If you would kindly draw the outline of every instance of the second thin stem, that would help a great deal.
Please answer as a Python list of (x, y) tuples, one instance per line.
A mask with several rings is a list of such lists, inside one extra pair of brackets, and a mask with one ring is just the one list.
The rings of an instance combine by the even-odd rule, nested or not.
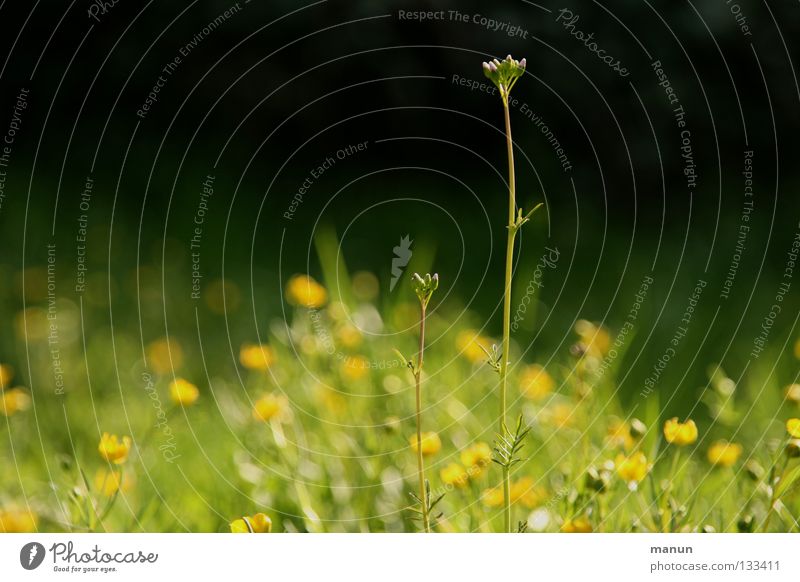
[(418, 472), (420, 493), (419, 498), (421, 502), (424, 531), (430, 534), (430, 517), (428, 513), (428, 508), (427, 489), (425, 484), (421, 420), (421, 372), (423, 363), (424, 353), (426, 310), (425, 304), (421, 302), (420, 324), (419, 353), (417, 367), (415, 374), (416, 412), (417, 450)]

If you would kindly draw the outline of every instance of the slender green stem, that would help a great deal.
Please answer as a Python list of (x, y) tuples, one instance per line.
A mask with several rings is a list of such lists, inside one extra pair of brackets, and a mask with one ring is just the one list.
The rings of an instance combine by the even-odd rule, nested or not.
[(417, 368), (415, 372), (416, 418), (418, 475), (420, 492), (419, 498), (421, 501), (424, 532), (431, 533), (428, 509), (427, 489), (425, 485), (423, 452), (422, 447), (421, 412), (421, 373), (424, 356), (426, 308), (425, 303), (421, 301), (420, 326), (419, 351)]
[[(500, 420), (500, 433), (505, 435), (506, 429), (507, 403), (507, 376), (510, 353), (511, 286), (512, 282), (514, 244), (516, 232), (515, 219), (516, 204), (515, 195), (515, 178), (512, 135), (511, 134), (510, 114), (507, 95), (503, 95), (503, 100), (508, 160), (509, 188), (508, 223), (505, 274), (503, 318), (503, 333), (502, 360), (500, 364), (500, 399), (501, 403)], [(503, 471), (504, 511), (504, 521), (505, 531), (511, 533), (510, 473), (508, 468), (504, 466)]]
[(677, 476), (676, 474), (679, 466), (680, 452), (680, 448), (677, 448), (673, 457), (668, 479), (667, 487), (663, 494), (662, 509), (662, 531), (669, 534), (670, 528), (671, 515), (667, 517), (669, 506), (669, 499), (673, 488), (673, 484)]
[[(781, 479), (783, 479), (786, 468), (789, 460), (788, 456), (785, 456), (779, 470), (775, 473), (775, 467), (778, 465), (773, 465), (772, 473), (769, 484), (772, 491), (766, 516), (761, 529), (765, 534), (768, 530), (774, 509), (775, 504), (778, 500), (775, 496), (775, 491)], [(779, 475), (778, 482), (775, 481), (775, 475)]]

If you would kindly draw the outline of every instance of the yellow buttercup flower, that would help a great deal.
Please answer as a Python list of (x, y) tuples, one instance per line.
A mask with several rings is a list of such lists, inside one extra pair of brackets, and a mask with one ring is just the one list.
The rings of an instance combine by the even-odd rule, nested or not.
[(460, 353), (472, 363), (482, 362), (487, 360), (487, 356), (484, 348), (489, 349), (492, 340), (480, 335), (476, 330), (464, 330), (459, 333), (456, 338), (456, 346)]
[[(436, 454), (441, 450), (442, 444), (439, 435), (435, 432), (423, 432), (421, 436), (422, 446), (422, 454), (425, 456), (430, 456)], [(418, 449), (417, 437), (415, 433), (409, 440), (410, 445), (414, 452), (416, 453)]]
[(586, 354), (597, 358), (601, 358), (607, 353), (611, 346), (611, 337), (606, 329), (591, 322), (586, 320), (578, 320), (575, 325), (575, 331), (580, 338), (580, 342)]
[(502, 506), (504, 501), (504, 496), (502, 487), (497, 486), (485, 490), (482, 492), (481, 497), (482, 501), (487, 507), (494, 508)]
[(183, 406), (190, 406), (199, 398), (199, 390), (195, 385), (181, 378), (179, 378), (170, 383), (169, 387), (170, 397), (175, 404)]
[(30, 406), (31, 399), (29, 395), (23, 390), (19, 388), (14, 388), (0, 393), (0, 414), (2, 414), (9, 417), (20, 411), (27, 410)]
[(290, 304), (308, 308), (317, 308), (323, 306), (327, 301), (327, 292), (325, 288), (312, 278), (306, 275), (294, 275), (288, 282), (286, 288), (286, 295)]
[(121, 441), (117, 435), (111, 435), (108, 433), (103, 433), (98, 447), (98, 451), (103, 458), (107, 461), (116, 464), (120, 464), (124, 463), (128, 456), (132, 444), (130, 436), (123, 436)]
[(285, 396), (272, 393), (268, 393), (259, 398), (254, 404), (253, 411), (253, 417), (258, 420), (266, 422), (275, 418), (279, 418), (286, 409), (288, 402)]
[(272, 521), (265, 513), (258, 513), (252, 516), (244, 516), (233, 521), (229, 525), (232, 533), (270, 533), (272, 528)]
[(796, 403), (800, 403), (800, 384), (794, 384), (790, 385), (786, 387), (785, 392), (785, 396), (786, 400)]
[(552, 393), (555, 387), (555, 382), (548, 372), (539, 364), (530, 365), (523, 369), (520, 378), (520, 392), (525, 397), (537, 401), (542, 400)]
[(630, 456), (626, 456), (622, 454), (618, 454), (615, 460), (615, 465), (618, 475), (624, 480), (628, 482), (640, 482), (644, 479), (648, 472), (649, 468), (646, 456), (641, 452), (636, 452)]
[(339, 327), (336, 332), (336, 337), (340, 344), (346, 348), (351, 349), (357, 348), (361, 345), (363, 338), (361, 331), (354, 325), (348, 323)]
[(713, 443), (709, 449), (707, 455), (709, 462), (714, 465), (725, 467), (729, 467), (735, 464), (739, 458), (743, 450), (741, 445), (734, 443), (730, 443), (724, 440), (720, 440)]
[(14, 374), (14, 370), (12, 366), (5, 364), (0, 364), (0, 390), (3, 390), (10, 386), (11, 381), (13, 380)]
[(361, 356), (348, 356), (344, 361), (341, 368), (343, 376), (347, 379), (355, 381), (363, 378), (368, 374), (370, 365), (369, 361), (365, 358)]
[(543, 489), (534, 485), (534, 480), (530, 477), (524, 477), (512, 483), (510, 493), (511, 502), (516, 503), (518, 502), (526, 508), (531, 509), (539, 505), (546, 495)]
[(663, 432), (667, 442), (679, 446), (685, 446), (694, 443), (697, 439), (698, 433), (696, 425), (693, 420), (688, 420), (684, 423), (679, 422), (678, 418), (676, 417), (665, 421)]
[(113, 496), (118, 490), (122, 493), (129, 491), (133, 485), (133, 474), (130, 472), (123, 473), (119, 470), (102, 467), (95, 473), (94, 485), (94, 489), (104, 496), (109, 497)]
[(796, 418), (792, 418), (786, 421), (786, 429), (789, 434), (794, 438), (800, 438), (800, 419)]
[(591, 524), (586, 516), (578, 516), (564, 522), (564, 523), (561, 527), (561, 532), (566, 533), (591, 533), (593, 530)]
[(462, 451), (460, 455), (460, 460), (466, 468), (471, 478), (476, 478), (480, 477), (491, 463), (492, 457), (492, 449), (486, 442), (477, 442)]
[(268, 370), (275, 360), (275, 356), (273, 351), (268, 345), (262, 344), (245, 343), (241, 346), (239, 356), (240, 363), (246, 368), (250, 370), (260, 371), (264, 371)]
[(160, 338), (148, 344), (147, 351), (147, 358), (148, 364), (157, 374), (164, 375), (181, 368), (183, 361), (183, 351), (178, 341), (173, 338)]
[(469, 480), (469, 476), (464, 467), (456, 463), (452, 463), (444, 467), (440, 472), (441, 481), (446, 485), (450, 485), (459, 488), (463, 488), (467, 486)]
[(23, 510), (11, 508), (12, 509), (0, 509), (0, 533), (28, 533), (37, 531), (37, 518), (35, 514), (27, 510)]

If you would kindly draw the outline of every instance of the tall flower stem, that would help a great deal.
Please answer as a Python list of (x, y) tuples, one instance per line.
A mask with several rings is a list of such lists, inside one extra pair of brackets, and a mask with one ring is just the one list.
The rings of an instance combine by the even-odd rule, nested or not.
[[(516, 203), (515, 188), (515, 175), (512, 138), (509, 107), (507, 94), (503, 94), (503, 102), (508, 160), (509, 184), (508, 219), (504, 293), (503, 326), (502, 359), (500, 366), (500, 398), (501, 402), (500, 421), (500, 434), (505, 434), (506, 430), (507, 402), (507, 382), (510, 353), (510, 334), (511, 292), (515, 238), (517, 228), (515, 222)], [(508, 467), (503, 467), (504, 517), (504, 530), (511, 533), (510, 471)]]
[(417, 368), (414, 374), (415, 379), (416, 413), (417, 455), (419, 487), (420, 491), (419, 496), (422, 507), (422, 515), (424, 531), (428, 533), (431, 532), (428, 508), (429, 501), (427, 497), (427, 489), (425, 484), (423, 452), (422, 445), (421, 414), (421, 373), (424, 356), (426, 311), (426, 305), (421, 302), (419, 343), (418, 362)]

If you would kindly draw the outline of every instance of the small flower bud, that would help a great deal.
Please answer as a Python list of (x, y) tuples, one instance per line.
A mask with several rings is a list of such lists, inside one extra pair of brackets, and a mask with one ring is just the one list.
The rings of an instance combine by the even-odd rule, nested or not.
[(791, 439), (786, 446), (786, 453), (789, 458), (796, 458), (800, 457), (800, 439)]
[(526, 69), (526, 59), (524, 58), (519, 61), (519, 66), (524, 69), (525, 67)]
[(764, 474), (764, 470), (758, 462), (754, 460), (750, 460), (745, 464), (744, 468), (746, 473), (751, 480), (756, 482), (762, 479)]
[(754, 529), (755, 522), (752, 514), (748, 514), (741, 517), (737, 522), (737, 530), (741, 533), (752, 533)]
[(630, 433), (631, 437), (637, 440), (641, 439), (645, 435), (647, 431), (647, 427), (642, 421), (637, 418), (633, 418), (630, 423)]
[(716, 533), (716, 529), (711, 525), (704, 525), (701, 530), (701, 533)]

